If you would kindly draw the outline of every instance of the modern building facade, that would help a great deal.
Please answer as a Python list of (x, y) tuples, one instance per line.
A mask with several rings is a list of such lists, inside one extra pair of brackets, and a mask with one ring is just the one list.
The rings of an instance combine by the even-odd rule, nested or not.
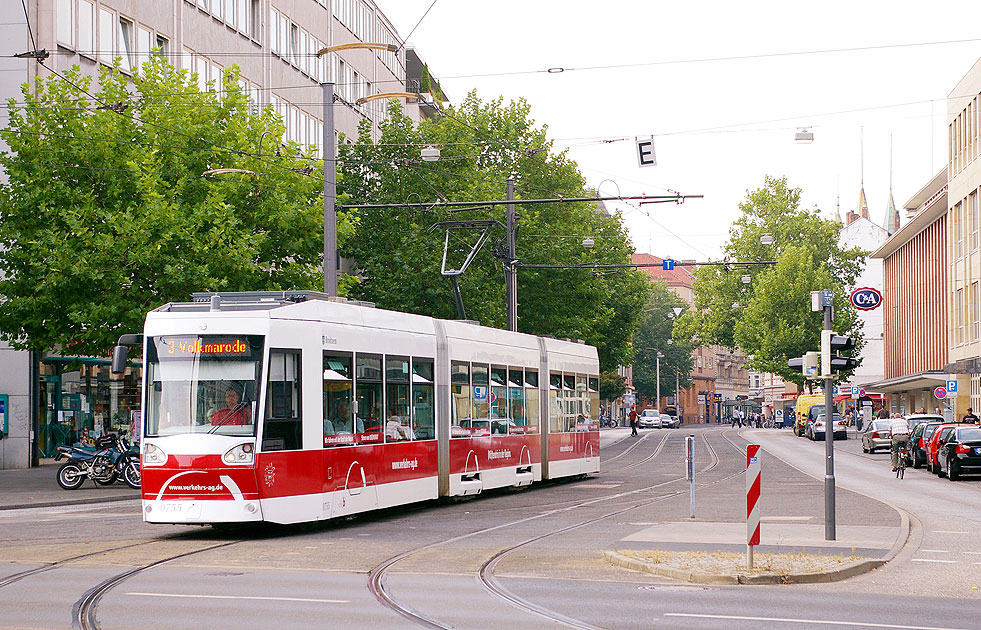
[[(369, 98), (384, 93), (426, 92), (444, 97), (417, 51), (405, 47), (396, 30), (372, 0), (31, 0), (8, 3), (0, 27), (0, 99), (22, 101), (21, 85), (78, 66), (86, 76), (118, 62), (123, 72), (134, 73), (153, 55), (162, 55), (171, 63), (195, 74), (201, 89), (221, 89), (222, 72), (234, 65), (240, 69), (239, 88), (247, 92), (255, 107), (272, 106), (285, 121), (284, 141), (293, 141), (319, 152), (324, 133), (322, 83), (335, 83), (335, 135), (353, 141), (363, 120), (370, 122), (373, 135), (387, 115), (388, 98)], [(18, 352), (0, 342), (0, 428), (7, 435), (0, 443), (0, 468), (25, 467), (50, 454), (74, 431), (78, 434), (127, 429), (140, 414), (140, 366), (120, 378), (109, 375), (108, 359)], [(434, 114), (439, 103), (425, 96), (405, 102), (404, 112), (414, 120)], [(389, 44), (385, 50), (351, 48), (318, 54), (323, 48), (354, 43)], [(256, 152), (275, 151), (272, 138)], [(0, 125), (6, 127), (7, 108), (0, 108)]]
[(908, 413), (922, 409), (933, 411), (942, 404), (933, 397), (933, 390), (944, 382), (949, 349), (948, 305), (950, 301), (948, 254), (948, 191), (947, 168), (935, 176), (906, 203), (907, 223), (871, 254), (870, 260), (882, 260), (883, 303), (880, 309), (883, 314), (883, 377), (881, 381), (865, 383), (866, 388), (887, 394), (887, 404), (891, 412)]

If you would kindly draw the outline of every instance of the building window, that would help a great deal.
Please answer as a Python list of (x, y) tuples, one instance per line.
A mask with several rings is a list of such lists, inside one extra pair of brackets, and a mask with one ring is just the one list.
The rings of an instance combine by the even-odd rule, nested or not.
[(166, 58), (169, 53), (170, 48), (169, 41), (166, 37), (158, 34), (155, 39), (155, 47), (153, 53), (161, 56)]
[(79, 0), (78, 9), (78, 49), (81, 54), (90, 56), (94, 56), (96, 48), (95, 41), (95, 7), (93, 3), (88, 0)]
[(121, 58), (121, 70), (128, 72), (132, 71), (134, 60), (133, 56), (134, 48), (134, 26), (133, 22), (120, 16), (118, 23), (117, 44), (118, 54)]
[(975, 191), (970, 193), (968, 200), (968, 217), (970, 228), (970, 247), (971, 251), (978, 249), (979, 241), (979, 236), (978, 193)]
[(115, 27), (114, 29), (115, 16), (113, 12), (104, 8), (100, 8), (98, 29), (99, 47), (99, 59), (103, 64), (111, 65), (113, 60), (114, 45), (113, 44)]
[(981, 286), (976, 280), (971, 286), (971, 339), (977, 341), (981, 336)]
[(962, 288), (956, 290), (955, 297), (955, 319), (956, 333), (955, 337), (957, 345), (965, 343), (965, 312), (964, 289)]
[(148, 62), (149, 60), (151, 48), (153, 44), (153, 35), (150, 30), (140, 26), (137, 30), (137, 43), (136, 47), (138, 62), (141, 65)]
[(57, 9), (57, 35), (58, 43), (66, 46), (73, 49), (75, 45), (75, 27), (76, 23), (75, 8), (75, 0), (58, 0)]

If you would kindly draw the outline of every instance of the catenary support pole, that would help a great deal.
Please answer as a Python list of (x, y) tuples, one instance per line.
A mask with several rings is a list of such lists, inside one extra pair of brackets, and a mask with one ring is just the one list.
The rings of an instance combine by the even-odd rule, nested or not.
[[(833, 395), (833, 383), (832, 374), (830, 366), (822, 366), (822, 370), (826, 375), (824, 379), (825, 403), (825, 436), (826, 458), (825, 495), (825, 539), (831, 541), (836, 540), (835, 502), (834, 449), (833, 444), (834, 430)], [(830, 331), (832, 327), (833, 307), (830, 303), (823, 306), (824, 314), (824, 330)]]
[(507, 199), (508, 203), (506, 207), (507, 257), (505, 268), (506, 311), (507, 327), (508, 331), (517, 331), (517, 288), (516, 243), (517, 217), (514, 208), (514, 176), (509, 176), (507, 180)]
[(337, 238), (336, 193), (336, 156), (334, 121), (334, 83), (328, 82), (322, 84), (323, 112), (324, 127), (323, 132), (324, 176), (323, 196), (324, 230), (324, 292), (330, 297), (337, 297)]

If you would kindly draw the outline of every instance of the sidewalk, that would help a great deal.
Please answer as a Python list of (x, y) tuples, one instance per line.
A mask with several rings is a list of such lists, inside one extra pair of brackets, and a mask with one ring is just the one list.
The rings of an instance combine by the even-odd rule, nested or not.
[(0, 470), (0, 510), (96, 503), (110, 501), (139, 500), (140, 492), (130, 488), (121, 482), (108, 486), (100, 486), (88, 479), (78, 490), (64, 490), (57, 484), (57, 472), (63, 462), (56, 463), (52, 460), (42, 460), (42, 466), (28, 469)]

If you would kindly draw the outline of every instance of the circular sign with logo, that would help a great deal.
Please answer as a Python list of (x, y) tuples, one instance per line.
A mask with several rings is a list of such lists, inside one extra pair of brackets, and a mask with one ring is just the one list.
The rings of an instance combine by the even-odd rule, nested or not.
[(850, 295), (850, 302), (857, 310), (873, 310), (879, 307), (882, 301), (882, 295), (880, 291), (874, 288), (866, 287), (861, 287), (853, 290)]
[(934, 390), (934, 394), (937, 399), (942, 399), (946, 398), (947, 394), (947, 390), (943, 387), (938, 387)]

